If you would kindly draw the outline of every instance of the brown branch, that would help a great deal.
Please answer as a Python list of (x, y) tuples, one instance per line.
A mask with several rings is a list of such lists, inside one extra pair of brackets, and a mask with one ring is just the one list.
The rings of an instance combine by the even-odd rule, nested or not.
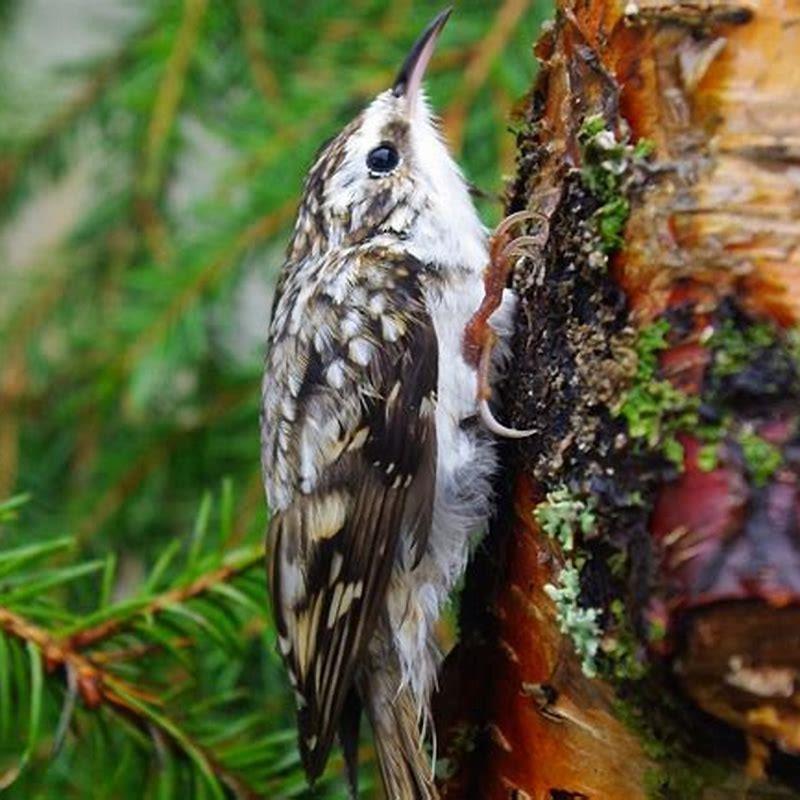
[(155, 195), (160, 184), (164, 146), (171, 130), (184, 92), (186, 75), (194, 48), (198, 40), (202, 19), (207, 6), (207, 0), (185, 0), (184, 15), (156, 95), (148, 128), (143, 156), (143, 172), (141, 180), (140, 191), (147, 196)]
[(25, 392), (27, 384), (27, 364), (24, 350), (20, 348), (6, 354), (6, 362), (0, 370), (0, 399), (6, 408), (0, 415), (0, 497), (6, 497), (11, 495), (17, 480), (17, 469), (19, 461), (19, 426), (20, 422), (19, 399)]
[(197, 43), (208, 0), (185, 0), (183, 17), (156, 94), (148, 127), (142, 157), (142, 165), (136, 193), (135, 212), (149, 250), (160, 263), (167, 263), (171, 257), (166, 227), (157, 207), (157, 200), (163, 180), (165, 151), (168, 139), (174, 125), (184, 92), (187, 72)]
[(263, 560), (264, 554), (261, 548), (256, 548), (236, 561), (226, 564), (210, 572), (203, 574), (188, 584), (167, 591), (155, 597), (133, 615), (126, 618), (110, 619), (95, 626), (72, 633), (67, 640), (70, 648), (76, 650), (84, 649), (102, 640), (110, 638), (128, 627), (134, 619), (144, 616), (153, 616), (205, 593), (217, 585), (225, 583)]
[(496, 15), (493, 25), (475, 49), (466, 66), (463, 79), (449, 106), (443, 116), (443, 125), (449, 142), (455, 151), (459, 151), (462, 146), (467, 113), (475, 97), (487, 80), (492, 66), (513, 33), (517, 23), (530, 4), (530, 0), (505, 0)]
[(254, 83), (267, 103), (274, 103), (279, 97), (280, 92), (277, 79), (268, 62), (263, 34), (264, 22), (262, 11), (259, 3), (254, 0), (238, 0), (238, 7), (241, 23), (241, 32)]
[(122, 691), (141, 697), (145, 697), (141, 690), (128, 684), (119, 678), (97, 666), (89, 657), (78, 652), (71, 644), (53, 636), (51, 633), (8, 609), (0, 607), (0, 629), (22, 641), (33, 644), (40, 652), (50, 673), (60, 667), (71, 671), (76, 676), (78, 689), (84, 701), (89, 708), (96, 708), (106, 695), (106, 688), (115, 686)]
[[(138, 659), (151, 653), (160, 651), (164, 649), (164, 644), (153, 642), (148, 643), (142, 643), (114, 650), (93, 652), (91, 655), (92, 662), (99, 665), (116, 663)], [(187, 648), (192, 646), (193, 642), (189, 637), (181, 637), (171, 642), (171, 646), (178, 648)]]

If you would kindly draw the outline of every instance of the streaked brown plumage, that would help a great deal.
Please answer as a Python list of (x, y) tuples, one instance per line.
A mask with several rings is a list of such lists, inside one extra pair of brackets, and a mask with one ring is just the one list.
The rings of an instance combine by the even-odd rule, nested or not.
[[(434, 415), (437, 372), (437, 342), (422, 296), (421, 278), (425, 266), (413, 259), (378, 248), (362, 246), (327, 259), (305, 304), (298, 305), (299, 282), (288, 280), (275, 309), (268, 375), (287, 389), (283, 394), (264, 398), (265, 418), (275, 422), (265, 427), (265, 460), (287, 485), (308, 487), (274, 514), (271, 524), (272, 549), (271, 582), (274, 593), (274, 609), (280, 641), (298, 693), (305, 699), (299, 711), (299, 730), (314, 732), (300, 739), (304, 762), (312, 775), (321, 772), (355, 669), (374, 630), (403, 530), (411, 533), (412, 546), (405, 556), (410, 565), (424, 549), (431, 524), (436, 450)], [(305, 585), (315, 588), (294, 599), (285, 587), (292, 581), (280, 572), (287, 555), (306, 564)], [(348, 293), (335, 303), (338, 279), (352, 272)], [(303, 308), (303, 324), (293, 331), (292, 312)], [(313, 448), (303, 437), (314, 437)]]
[[(470, 543), (483, 527), (490, 509), (489, 479), (496, 464), (492, 438), (479, 422), (477, 368), (463, 358), (463, 329), (482, 298), (482, 274), (487, 258), (485, 231), (472, 205), (466, 182), (442, 142), (419, 87), (423, 73), (448, 12), (443, 13), (419, 38), (395, 83), (322, 150), (309, 173), (273, 309), (262, 401), (262, 461), (270, 511), (270, 582), (280, 648), (297, 695), (300, 754), (310, 780), (321, 774), (338, 729), (354, 794), (358, 721), (362, 706), (371, 722), (384, 786), (391, 800), (432, 800), (437, 797), (424, 739), (439, 656), (432, 631), (443, 604), (462, 573)], [(499, 334), (508, 333), (510, 306), (506, 303), (491, 319)]]

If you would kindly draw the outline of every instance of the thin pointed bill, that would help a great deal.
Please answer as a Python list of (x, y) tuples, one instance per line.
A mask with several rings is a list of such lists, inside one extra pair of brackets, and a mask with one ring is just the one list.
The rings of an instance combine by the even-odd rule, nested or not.
[(397, 76), (392, 89), (395, 96), (407, 98), (409, 110), (416, 106), (416, 99), (426, 70), (434, 51), (438, 38), (452, 11), (452, 7), (448, 7), (434, 18), (419, 37), (411, 49)]

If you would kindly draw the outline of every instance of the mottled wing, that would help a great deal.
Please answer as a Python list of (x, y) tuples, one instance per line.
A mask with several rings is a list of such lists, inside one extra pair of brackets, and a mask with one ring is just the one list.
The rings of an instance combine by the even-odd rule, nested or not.
[[(284, 426), (287, 459), (298, 464), (291, 491), (272, 492), (285, 500), (271, 520), (271, 585), (280, 646), (298, 695), (298, 718), (301, 752), (308, 775), (315, 778), (324, 767), (347, 693), (381, 610), (393, 566), (400, 557), (411, 567), (424, 548), (431, 523), (436, 464), (435, 395), (437, 376), (437, 340), (425, 307), (419, 277), (421, 265), (406, 258), (372, 254), (347, 267), (355, 270), (344, 295), (323, 281), (315, 292), (306, 292), (305, 319), (315, 321), (307, 347), (291, 340), (290, 355), (303, 374), (291, 396), (290, 422), (276, 414), (265, 414), (264, 425)], [(273, 447), (264, 460), (267, 474), (292, 475), (279, 446), (266, 434), (265, 442)], [(273, 330), (273, 350), (281, 353), (281, 332)]]

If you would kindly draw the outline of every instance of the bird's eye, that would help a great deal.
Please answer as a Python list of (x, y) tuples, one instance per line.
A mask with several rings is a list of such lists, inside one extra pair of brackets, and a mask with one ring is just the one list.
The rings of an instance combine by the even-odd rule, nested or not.
[(392, 171), (399, 164), (399, 155), (396, 149), (392, 144), (384, 143), (370, 150), (367, 156), (367, 166), (370, 172), (375, 175), (386, 174)]

